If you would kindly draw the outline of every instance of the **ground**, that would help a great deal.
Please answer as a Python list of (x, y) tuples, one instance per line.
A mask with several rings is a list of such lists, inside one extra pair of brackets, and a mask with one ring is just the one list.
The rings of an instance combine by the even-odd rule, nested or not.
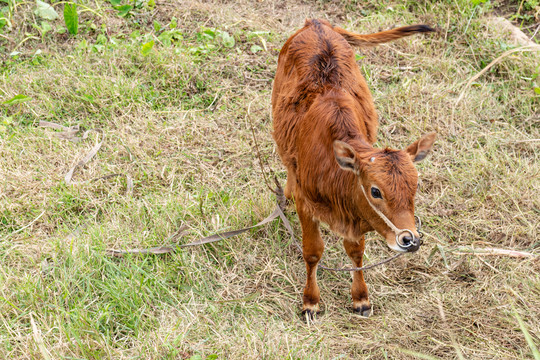
[[(489, 25), (489, 16), (504, 15), (538, 40), (538, 1), (300, 1), (115, 1), (85, 0), (78, 5), (78, 35), (66, 31), (63, 2), (52, 4), (59, 18), (47, 21), (47, 9), (35, 12), (34, 2), (0, 0), (0, 359), (299, 359), (310, 358), (333, 359), (533, 359), (540, 340), (540, 247), (538, 224), (540, 209), (540, 110), (539, 54), (535, 49), (508, 54), (467, 86), (491, 61), (518, 45)], [(252, 225), (272, 211), (275, 199), (265, 184), (255, 149), (254, 134), (268, 173), (272, 169), (283, 184), (286, 176), (271, 138), (271, 88), (280, 46), (310, 17), (324, 18), (353, 32), (368, 33), (408, 24), (423, 23), (436, 27), (439, 33), (415, 36), (372, 49), (358, 49), (357, 61), (372, 91), (380, 119), (377, 147), (403, 148), (426, 132), (437, 131), (438, 138), (432, 155), (418, 166), (421, 182), (416, 205), (426, 235), (420, 251), (365, 273), (374, 311), (369, 319), (351, 313), (350, 274), (319, 271), (323, 313), (310, 323), (300, 316), (305, 267), (279, 221), (216, 244), (184, 249), (170, 255), (111, 258), (107, 249), (130, 249), (189, 242), (203, 235)], [(325, 263), (331, 266), (348, 265), (340, 239), (325, 228)], [(379, 234), (369, 233), (365, 263), (372, 263), (392, 255)], [(57, 136), (60, 130), (38, 126), (43, 121), (92, 130), (84, 140), (70, 141)], [(533, 257), (479, 256), (469, 254), (473, 249), (490, 247), (523, 251)], [(75, 170), (69, 184), (64, 175), (102, 140), (103, 145), (92, 160)], [(286, 213), (298, 235), (301, 231), (293, 207)], [(183, 236), (173, 236), (180, 227), (187, 227)]]

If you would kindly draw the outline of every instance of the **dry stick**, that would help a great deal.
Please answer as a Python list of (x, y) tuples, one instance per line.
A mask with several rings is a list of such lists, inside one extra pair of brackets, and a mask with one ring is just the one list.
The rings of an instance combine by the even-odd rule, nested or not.
[[(90, 132), (94, 131), (102, 133), (103, 137), (102, 141), (96, 144), (83, 160), (78, 163), (72, 168), (68, 172), (65, 177), (65, 181), (69, 185), (74, 172), (77, 167), (83, 166), (95, 156), (101, 147), (105, 137), (101, 129), (93, 129), (85, 131), (80, 137), (75, 135), (82, 129), (79, 125), (77, 125), (70, 127), (66, 127), (62, 125), (51, 122), (40, 120), (39, 125), (40, 127), (57, 129), (63, 131), (55, 134), (58, 138), (75, 142), (85, 140)], [(114, 174), (107, 175), (89, 180), (91, 182), (103, 179), (103, 180), (118, 176), (126, 176), (126, 195), (131, 195), (134, 186), (132, 178), (128, 174), (116, 173)]]
[[(263, 220), (256, 224), (242, 229), (224, 232), (199, 239), (190, 243), (178, 245), (161, 246), (157, 247), (142, 249), (119, 250), (111, 249), (107, 250), (107, 255), (117, 257), (122, 257), (126, 254), (153, 254), (157, 255), (161, 254), (174, 253), (180, 248), (195, 246), (216, 242), (238, 235), (251, 229), (253, 229), (268, 223), (283, 215), (281, 207), (277, 206), (273, 213)], [(169, 238), (169, 240), (174, 239), (174, 240), (182, 234), (183, 230), (187, 229), (187, 227), (183, 226)]]
[(29, 227), (34, 223), (42, 216), (44, 215), (45, 211), (44, 211), (39, 215), (32, 221), (28, 224), (17, 230), (8, 234), (8, 236), (13, 235), (20, 232)]
[[(270, 186), (264, 170), (263, 162), (260, 153), (257, 140), (255, 135), (254, 128), (251, 118), (250, 113), (250, 109), (252, 102), (248, 105), (248, 110), (246, 116), (249, 121), (254, 142), (261, 169), (262, 174), (266, 185), (270, 191), (277, 195), (277, 192)], [(273, 173), (273, 172), (269, 166), (271, 172)]]
[(535, 142), (539, 142), (540, 140), (540, 139), (524, 139), (522, 140), (510, 140), (506, 142), (509, 143), (520, 143)]
[(528, 252), (512, 250), (496, 248), (476, 248), (460, 247), (453, 254), (460, 255), (465, 255), (488, 256), (506, 256), (520, 258), (533, 258), (536, 256), (533, 254)]
[[(95, 156), (101, 147), (103, 143), (104, 139), (104, 135), (101, 136), (103, 136), (101, 140), (101, 142), (96, 143), (96, 144), (86, 156), (74, 166), (69, 170), (64, 179), (67, 185), (68, 185), (72, 182), (71, 181), (73, 174), (76, 169), (76, 168), (84, 166), (87, 163)], [(103, 133), (101, 129), (94, 129), (94, 131), (101, 132), (103, 135)]]
[(509, 50), (505, 52), (489, 64), (477, 74), (470, 79), (465, 86), (462, 91), (456, 102), (455, 107), (461, 101), (467, 89), (472, 83), (486, 72), (492, 67), (506, 57), (511, 54), (517, 52), (521, 52), (540, 51), (540, 45), (528, 45), (525, 46)]
[(103, 143), (105, 135), (101, 129), (97, 129), (89, 130), (85, 131), (81, 137), (77, 137), (76, 134), (80, 131), (80, 127), (78, 125), (71, 127), (67, 127), (54, 123), (46, 121), (41, 120), (39, 124), (40, 127), (44, 127), (56, 129), (64, 131), (60, 133), (57, 133), (56, 136), (67, 140), (76, 142), (82, 140), (86, 139), (91, 131), (95, 131), (101, 133), (102, 137), (101, 142), (96, 143), (96, 144), (86, 156), (68, 171), (64, 178), (65, 182), (69, 185), (71, 181), (74, 171), (79, 167), (83, 166), (91, 160), (97, 153), (101, 147)]
[(59, 133), (55, 133), (56, 137), (74, 142), (77, 142), (85, 139), (88, 137), (88, 133), (92, 130), (85, 131), (81, 137), (76, 136), (81, 129), (79, 125), (68, 127), (58, 124), (42, 120), (39, 121), (39, 127), (52, 128), (58, 130), (63, 130)]
[(78, 125), (71, 127), (66, 127), (62, 125), (46, 121), (42, 120), (40, 120), (39, 123), (39, 127), (54, 128), (52, 129), (62, 130), (64, 131), (71, 130), (76, 128), (77, 130), (79, 129)]

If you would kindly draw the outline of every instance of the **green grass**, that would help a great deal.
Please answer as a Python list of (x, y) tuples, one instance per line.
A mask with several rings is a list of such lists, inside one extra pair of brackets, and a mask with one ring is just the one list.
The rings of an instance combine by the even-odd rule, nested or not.
[[(540, 211), (539, 163), (540, 109), (538, 53), (519, 53), (505, 58), (470, 86), (457, 106), (456, 102), (467, 81), (514, 44), (508, 37), (489, 27), (488, 17), (502, 9), (512, 9), (518, 20), (534, 15), (534, 7), (517, 11), (515, 2), (436, 1), (432, 2), (325, 1), (199, 2), (121, 2), (135, 7), (123, 18), (110, 2), (91, 1), (78, 4), (79, 23), (77, 36), (66, 33), (61, 2), (53, 6), (61, 18), (48, 22), (51, 29), (43, 34), (43, 20), (33, 12), (35, 3), (10, 0), (0, 3), (0, 327), (0, 359), (148, 359), (279, 358), (456, 359), (520, 359), (537, 357), (540, 329), (540, 277), (538, 219)], [(200, 236), (251, 225), (272, 211), (274, 199), (264, 185), (247, 116), (249, 110), (262, 156), (283, 182), (286, 176), (271, 139), (271, 87), (280, 47), (308, 16), (327, 18), (333, 23), (364, 34), (403, 24), (426, 23), (439, 27), (438, 35), (412, 37), (373, 49), (361, 50), (359, 63), (371, 89), (381, 119), (377, 146), (402, 148), (430, 130), (439, 132), (434, 152), (419, 167), (421, 182), (416, 211), (423, 219), (427, 242), (419, 252), (365, 273), (375, 314), (367, 320), (350, 313), (350, 274), (318, 272), (324, 314), (308, 325), (299, 316), (305, 273), (304, 265), (278, 222), (222, 242), (162, 256), (109, 258), (105, 250), (162, 246), (184, 224), (190, 230), (177, 241), (185, 244)], [(65, 185), (64, 176), (101, 138), (95, 131), (78, 143), (57, 138), (55, 129), (38, 127), (40, 120), (104, 131), (104, 144), (94, 159), (73, 174), (74, 185)], [(493, 247), (530, 251), (536, 258), (483, 257), (456, 254), (462, 246)], [(333, 267), (348, 263), (337, 236), (323, 229), (327, 247), (323, 260)], [(370, 263), (391, 255), (379, 235), (369, 234), (366, 257)], [(293, 210), (288, 215), (299, 235), (300, 228)], [(30, 99), (9, 103), (19, 93)], [(152, 41), (154, 46), (143, 54), (143, 45)], [(133, 190), (128, 192), (127, 174), (133, 181)]]

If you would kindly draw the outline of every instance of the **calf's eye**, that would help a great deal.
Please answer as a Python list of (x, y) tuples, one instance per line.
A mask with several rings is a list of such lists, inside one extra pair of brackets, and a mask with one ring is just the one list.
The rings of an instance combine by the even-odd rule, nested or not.
[(379, 189), (375, 187), (371, 187), (371, 194), (373, 198), (377, 198), (382, 199), (382, 195)]

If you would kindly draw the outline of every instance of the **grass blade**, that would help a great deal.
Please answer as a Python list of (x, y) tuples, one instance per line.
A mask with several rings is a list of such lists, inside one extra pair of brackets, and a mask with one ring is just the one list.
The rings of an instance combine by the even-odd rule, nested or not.
[(519, 315), (517, 311), (514, 306), (512, 306), (514, 315), (518, 322), (521, 330), (522, 331), (535, 360), (540, 360), (540, 353), (527, 329), (525, 324)]
[(37, 345), (40, 352), (45, 360), (51, 360), (50, 354), (46, 348), (44, 341), (41, 335), (41, 331), (38, 328), (34, 320), (32, 313), (30, 314), (30, 318), (32, 329), (32, 333), (34, 340)]
[(13, 105), (18, 104), (31, 100), (31, 98), (23, 94), (19, 94), (3, 102), (3, 104), (8, 105)]

